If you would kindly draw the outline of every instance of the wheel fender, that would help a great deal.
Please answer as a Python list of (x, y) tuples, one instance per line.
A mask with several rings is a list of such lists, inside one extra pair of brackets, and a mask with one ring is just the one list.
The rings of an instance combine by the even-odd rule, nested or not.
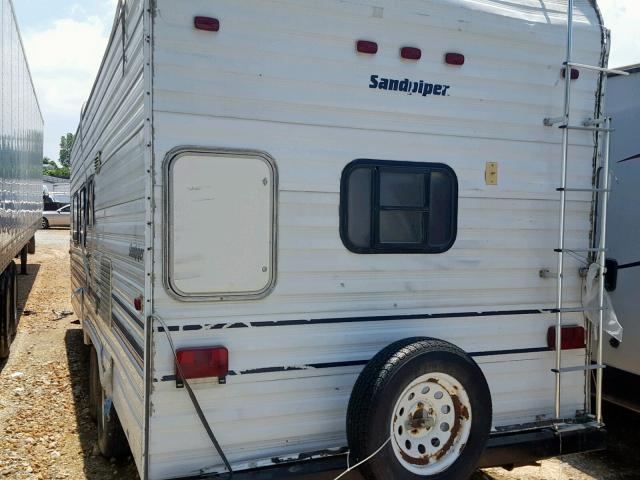
[(105, 393), (108, 397), (112, 397), (113, 387), (113, 359), (111, 355), (100, 340), (90, 321), (86, 320), (83, 326), (83, 332), (85, 339), (85, 343), (93, 345), (96, 351), (98, 364), (98, 368), (101, 384), (105, 391)]
[(109, 353), (105, 348), (101, 348), (101, 350), (98, 355), (98, 360), (100, 376), (100, 380), (105, 392), (106, 396), (111, 399), (113, 391), (113, 359)]

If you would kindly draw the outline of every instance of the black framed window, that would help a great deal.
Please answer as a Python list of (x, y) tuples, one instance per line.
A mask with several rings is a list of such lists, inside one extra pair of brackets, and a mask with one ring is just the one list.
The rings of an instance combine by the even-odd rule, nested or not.
[(87, 198), (86, 187), (84, 187), (80, 190), (79, 197), (78, 226), (78, 241), (81, 246), (86, 246), (86, 226)]
[(93, 176), (87, 181), (87, 227), (92, 228), (95, 224), (95, 192), (94, 194), (95, 186), (95, 181)]
[(78, 194), (76, 191), (71, 198), (71, 236), (73, 239), (73, 243), (76, 244), (78, 243)]
[(341, 184), (340, 229), (341, 238), (348, 249), (356, 253), (442, 253), (453, 247), (457, 232), (458, 183), (455, 172), (445, 164), (372, 160), (364, 159), (352, 162), (343, 171)]

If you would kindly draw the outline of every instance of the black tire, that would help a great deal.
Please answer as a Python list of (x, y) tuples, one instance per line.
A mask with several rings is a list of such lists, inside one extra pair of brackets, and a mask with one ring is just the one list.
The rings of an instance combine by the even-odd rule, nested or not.
[(96, 406), (97, 428), (97, 440), (99, 449), (102, 455), (107, 458), (123, 458), (129, 455), (130, 451), (127, 439), (113, 404), (106, 408), (107, 399), (103, 388), (100, 385), (99, 392), (99, 401)]
[(47, 219), (43, 217), (42, 220), (42, 229), (48, 229), (50, 228), (48, 219)]
[(36, 253), (36, 242), (35, 237), (32, 237), (29, 242), (28, 245), (28, 254), (32, 254), (32, 255)]
[[(492, 408), (490, 392), (484, 375), (472, 358), (459, 348), (445, 341), (428, 338), (407, 338), (394, 343), (382, 350), (369, 362), (361, 373), (354, 387), (349, 403), (347, 417), (347, 435), (353, 463), (362, 461), (391, 439), (379, 453), (359, 468), (366, 480), (467, 480), (473, 473), (487, 442), (492, 422)], [(462, 444), (460, 454), (449, 467), (435, 474), (423, 475), (412, 472), (403, 466), (398, 459), (392, 445), (394, 438), (391, 434), (392, 417), (396, 403), (405, 389), (418, 378), (436, 372), (443, 373), (454, 378), (465, 389), (471, 408), (469, 434), (466, 444)], [(425, 457), (428, 465), (434, 465), (433, 458)], [(436, 463), (441, 458), (436, 456)]]
[(93, 346), (90, 346), (89, 373), (89, 412), (92, 420), (97, 421), (98, 404), (99, 404), (101, 397), (101, 386), (98, 368), (97, 352)]

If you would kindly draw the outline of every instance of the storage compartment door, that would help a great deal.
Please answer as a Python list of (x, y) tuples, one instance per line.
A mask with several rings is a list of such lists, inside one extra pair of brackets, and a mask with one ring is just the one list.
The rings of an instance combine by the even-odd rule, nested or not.
[(166, 172), (168, 184), (168, 254), (167, 283), (172, 293), (182, 299), (201, 300), (221, 300), (242, 297), (261, 297), (269, 291), (275, 280), (276, 173), (274, 164), (270, 157), (259, 153), (200, 151), (183, 151), (170, 158)]

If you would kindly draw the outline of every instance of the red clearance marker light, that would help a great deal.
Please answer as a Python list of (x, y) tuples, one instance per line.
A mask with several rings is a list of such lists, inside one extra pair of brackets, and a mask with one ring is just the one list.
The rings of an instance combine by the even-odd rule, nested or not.
[(421, 57), (421, 51), (419, 48), (411, 47), (402, 47), (400, 53), (401, 53), (401, 57), (405, 59), (415, 60), (419, 60)]
[[(585, 330), (583, 326), (563, 326), (561, 332), (561, 349), (563, 350), (580, 349), (585, 348), (586, 344), (585, 337)], [(554, 326), (548, 328), (547, 337), (547, 344), (551, 350), (556, 350), (556, 327)]]
[(194, 25), (196, 29), (207, 31), (218, 32), (220, 27), (219, 19), (214, 18), (201, 16), (194, 17)]
[(446, 53), (445, 58), (445, 62), (450, 65), (463, 65), (465, 62), (465, 57), (463, 54), (455, 53)]
[(368, 54), (376, 54), (378, 50), (378, 46), (376, 42), (363, 40), (358, 40), (356, 44), (356, 48), (357, 52)]
[(143, 296), (139, 296), (134, 299), (134, 306), (137, 311), (142, 311)]
[(228, 352), (227, 348), (218, 346), (219, 347), (211, 347), (188, 349), (181, 349), (176, 352), (177, 361), (176, 370), (176, 382), (178, 387), (183, 386), (182, 379), (190, 379), (216, 377), (219, 378), (220, 383), (224, 383), (229, 370), (228, 367)]
[[(575, 80), (579, 78), (579, 70), (574, 68), (571, 68), (571, 80)], [(562, 78), (565, 78), (566, 72), (566, 68), (563, 68), (562, 71)]]

